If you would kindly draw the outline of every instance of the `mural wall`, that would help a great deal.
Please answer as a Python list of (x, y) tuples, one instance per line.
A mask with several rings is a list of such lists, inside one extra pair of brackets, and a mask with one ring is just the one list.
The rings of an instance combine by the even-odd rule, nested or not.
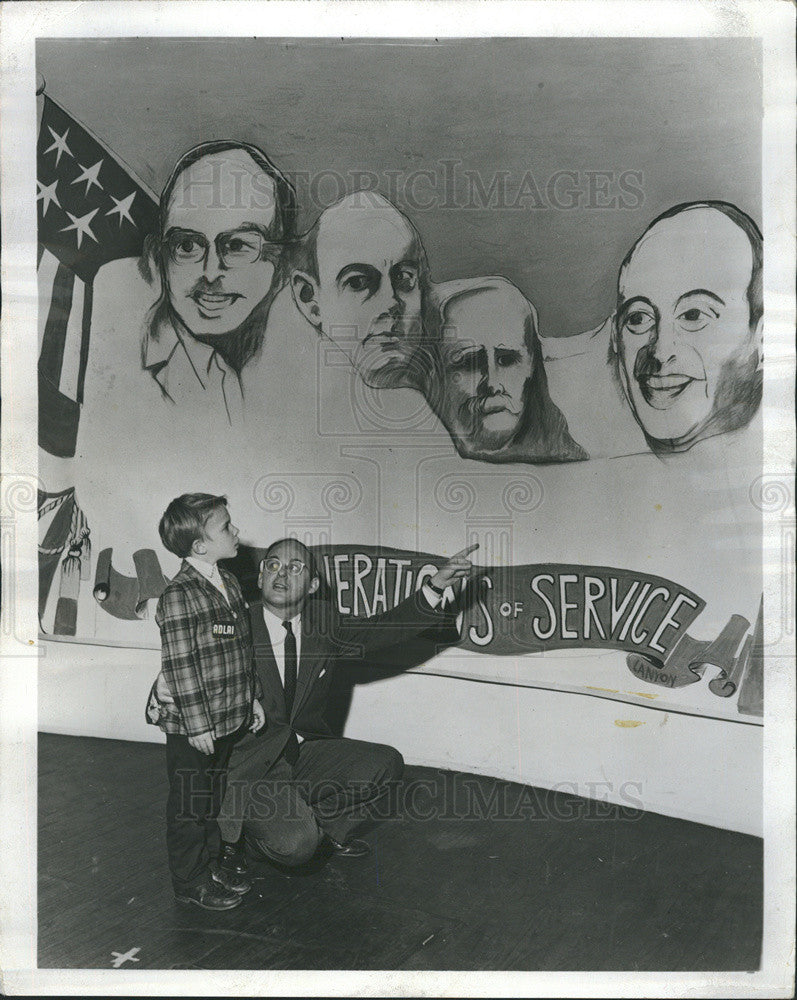
[(251, 587), (263, 547), (279, 536), (294, 535), (315, 547), (341, 614), (368, 615), (391, 607), (432, 574), (439, 558), (478, 541), (478, 571), (463, 589), (460, 644), (422, 669), (468, 677), (601, 694), (689, 713), (761, 723), (763, 690), (761, 538), (762, 241), (760, 231), (760, 49), (751, 40), (504, 40), (409, 43), (253, 40), (41, 41), (37, 170), (39, 249), (40, 624), (45, 638), (159, 649), (154, 602), (180, 564), (160, 544), (156, 523), (172, 496), (193, 491), (224, 493), (244, 544), (233, 568)]

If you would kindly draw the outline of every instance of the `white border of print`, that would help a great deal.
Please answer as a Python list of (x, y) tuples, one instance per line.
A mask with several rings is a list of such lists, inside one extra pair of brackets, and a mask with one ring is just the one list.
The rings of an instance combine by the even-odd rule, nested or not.
[[(232, 33), (229, 5), (215, 0), (128, 3), (108, 2), (5, 3), (2, 10), (2, 283), (3, 483), (2, 558), (15, 602), (4, 602), (0, 669), (0, 992), (7, 994), (201, 995), (257, 993), (264, 995), (613, 996), (792, 997), (794, 976), (794, 728), (795, 682), (793, 636), (776, 643), (776, 622), (766, 619), (765, 780), (765, 931), (761, 970), (753, 973), (637, 973), (181, 972), (36, 970), (36, 809), (37, 651), (36, 396), (29, 374), (36, 369), (35, 340), (24, 336), (36, 307), (35, 128), (35, 42), (37, 37), (214, 36), (380, 37), (565, 36), (612, 37), (758, 36), (764, 39), (763, 228), (766, 243), (765, 290), (767, 362), (764, 401), (765, 473), (788, 484), (793, 513), (794, 410), (795, 134), (794, 6), (777, 0), (708, 3), (689, 0), (483, 0), (408, 0), (236, 2)], [(777, 558), (765, 567), (765, 602), (779, 608), (784, 569)], [(781, 511), (765, 513), (765, 552), (779, 553)], [(13, 512), (14, 534), (6, 532)]]

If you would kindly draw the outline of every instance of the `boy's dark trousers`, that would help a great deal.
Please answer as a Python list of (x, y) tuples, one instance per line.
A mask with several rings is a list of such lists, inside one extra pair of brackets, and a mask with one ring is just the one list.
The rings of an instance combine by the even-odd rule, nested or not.
[(243, 733), (243, 728), (237, 732), (214, 740), (214, 753), (207, 755), (193, 748), (185, 735), (166, 734), (166, 760), (170, 789), (167, 804), (167, 848), (170, 870), (174, 889), (179, 892), (207, 880), (211, 863), (217, 861), (221, 848), (221, 838), (216, 820), (225, 792), (227, 766), (233, 746)]

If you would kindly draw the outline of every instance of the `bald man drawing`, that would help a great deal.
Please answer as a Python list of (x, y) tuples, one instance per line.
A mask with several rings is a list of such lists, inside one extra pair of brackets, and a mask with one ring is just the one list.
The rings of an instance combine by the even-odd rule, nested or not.
[(412, 223), (387, 200), (372, 192), (356, 192), (328, 207), (300, 242), (291, 271), (291, 286), (296, 306), (313, 327), (339, 346), (367, 385), (377, 388), (422, 388), (429, 365), (423, 361), (422, 305), (429, 285), (428, 266), (420, 238)]
[(754, 221), (734, 205), (717, 201), (685, 203), (668, 210), (651, 223), (624, 260), (619, 272), (617, 310), (612, 336), (610, 362), (629, 405), (651, 449), (660, 454), (686, 451), (700, 440), (747, 426), (760, 405), (762, 396), (763, 268), (763, 239)]

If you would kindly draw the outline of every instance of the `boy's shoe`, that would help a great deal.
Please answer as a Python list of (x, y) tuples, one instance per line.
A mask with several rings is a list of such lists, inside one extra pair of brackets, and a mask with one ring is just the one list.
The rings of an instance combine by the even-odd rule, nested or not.
[(207, 881), (181, 890), (175, 890), (175, 899), (181, 902), (192, 903), (205, 909), (219, 911), (232, 909), (241, 903), (241, 896), (218, 885), (215, 881), (208, 879)]
[(247, 880), (235, 872), (220, 865), (213, 865), (211, 868), (211, 877), (214, 883), (215, 883), (227, 892), (237, 894), (239, 897), (250, 891), (252, 885)]
[(220, 860), (220, 867), (227, 872), (232, 872), (239, 876), (247, 875), (248, 865), (244, 849), (236, 844), (230, 843), (223, 844), (222, 854)]

